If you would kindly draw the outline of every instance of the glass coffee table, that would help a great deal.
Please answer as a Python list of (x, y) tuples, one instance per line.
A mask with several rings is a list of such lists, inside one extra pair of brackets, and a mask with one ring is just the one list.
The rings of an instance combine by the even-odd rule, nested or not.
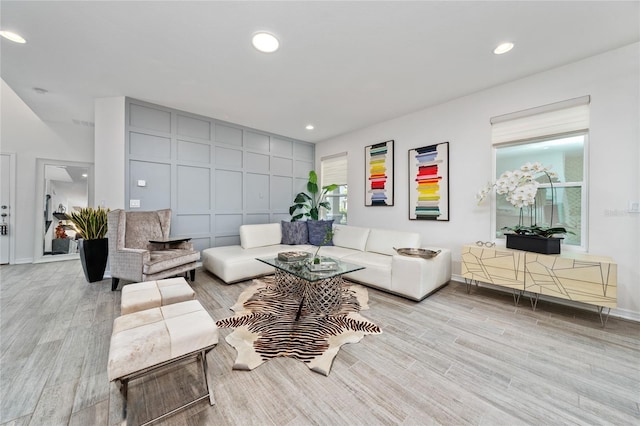
[(282, 261), (277, 258), (269, 257), (256, 259), (275, 268), (275, 280), (278, 291), (297, 300), (300, 299), (300, 303), (296, 317), (296, 322), (299, 318), (304, 305), (309, 311), (319, 314), (330, 314), (340, 309), (342, 301), (342, 287), (344, 282), (342, 275), (365, 268), (361, 266), (328, 258), (321, 259), (326, 263), (333, 264), (331, 269), (316, 271), (310, 270), (307, 264), (309, 260), (289, 261)]

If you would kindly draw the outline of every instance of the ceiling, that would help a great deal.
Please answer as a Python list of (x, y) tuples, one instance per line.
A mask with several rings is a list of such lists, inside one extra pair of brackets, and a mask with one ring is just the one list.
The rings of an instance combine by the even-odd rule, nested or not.
[[(412, 1), (343, 2), (327, 1), (250, 2), (246, 1), (82, 2), (50, 1), (1, 1), (1, 28), (21, 34), (28, 42), (22, 45), (1, 39), (1, 74), (6, 83), (45, 121), (81, 125), (93, 122), (93, 99), (102, 97), (127, 96), (302, 140), (316, 142), (625, 45), (640, 40), (639, 1), (489, 1)], [(251, 46), (251, 36), (262, 29), (278, 36), (281, 49), (271, 54), (260, 53)], [(503, 56), (494, 55), (491, 50), (502, 41), (512, 41), (516, 48)], [(44, 96), (33, 91), (34, 86), (49, 90)], [(314, 131), (304, 130), (309, 122), (315, 126)]]

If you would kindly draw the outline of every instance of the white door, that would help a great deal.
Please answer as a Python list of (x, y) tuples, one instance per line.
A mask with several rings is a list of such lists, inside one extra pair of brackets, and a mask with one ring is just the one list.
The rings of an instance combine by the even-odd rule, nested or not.
[(12, 180), (11, 159), (10, 155), (0, 154), (0, 213), (0, 264), (8, 264), (10, 259), (10, 241), (12, 233), (12, 229), (9, 225), (11, 208), (10, 204), (11, 196), (11, 184)]

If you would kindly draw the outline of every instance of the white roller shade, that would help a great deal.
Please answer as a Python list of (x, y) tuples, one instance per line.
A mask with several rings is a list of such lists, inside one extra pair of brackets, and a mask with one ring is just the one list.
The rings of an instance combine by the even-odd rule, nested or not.
[(589, 96), (583, 97), (501, 116), (491, 118), (492, 130), (492, 144), (495, 145), (504, 143), (524, 140), (585, 130), (589, 129)]
[(347, 152), (321, 159), (321, 180), (322, 186), (333, 184), (342, 185), (347, 185)]

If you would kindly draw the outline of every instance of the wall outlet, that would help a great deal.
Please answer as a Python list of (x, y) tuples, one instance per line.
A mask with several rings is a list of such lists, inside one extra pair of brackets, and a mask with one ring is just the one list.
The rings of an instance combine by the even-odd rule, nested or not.
[(134, 199), (130, 199), (130, 208), (140, 208), (141, 204), (140, 205), (140, 200)]
[(140, 187), (146, 187), (146, 181), (144, 180), (138, 180), (137, 182), (137, 186)]
[(629, 201), (628, 208), (628, 212), (633, 213), (640, 213), (640, 201)]

